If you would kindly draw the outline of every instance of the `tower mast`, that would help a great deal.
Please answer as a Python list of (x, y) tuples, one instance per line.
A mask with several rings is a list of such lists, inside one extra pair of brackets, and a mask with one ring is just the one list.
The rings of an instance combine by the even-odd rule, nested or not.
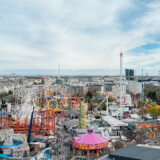
[(120, 115), (121, 119), (123, 115), (122, 110), (122, 76), (123, 62), (123, 54), (121, 49), (120, 56), (120, 112), (121, 110)]
[(58, 66), (58, 79), (60, 79), (60, 63)]

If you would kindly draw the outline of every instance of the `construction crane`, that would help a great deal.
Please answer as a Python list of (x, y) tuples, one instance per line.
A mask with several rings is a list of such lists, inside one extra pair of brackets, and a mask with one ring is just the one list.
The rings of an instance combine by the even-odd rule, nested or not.
[(106, 99), (105, 97), (98, 106), (97, 108), (100, 108), (98, 107), (102, 105), (100, 104), (104, 104), (103, 103)]
[(103, 104), (107, 99), (106, 111), (108, 116), (108, 101), (109, 95), (107, 95), (98, 106), (97, 109), (98, 109), (101, 104)]

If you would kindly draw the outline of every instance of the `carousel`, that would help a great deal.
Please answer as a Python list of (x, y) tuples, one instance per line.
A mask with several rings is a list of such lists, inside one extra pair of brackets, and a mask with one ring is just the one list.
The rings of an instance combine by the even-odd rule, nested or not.
[(95, 133), (94, 133), (92, 128), (89, 128), (87, 133), (86, 133), (83, 135), (79, 137), (77, 136), (72, 139), (73, 153), (74, 154), (75, 154), (75, 150), (76, 148), (79, 152), (79, 155), (81, 155), (81, 151), (87, 151), (87, 155), (89, 158), (90, 154), (90, 151), (96, 151), (97, 155), (98, 158), (99, 156), (99, 150), (103, 149), (103, 148), (107, 147), (108, 143), (108, 140), (105, 138)]

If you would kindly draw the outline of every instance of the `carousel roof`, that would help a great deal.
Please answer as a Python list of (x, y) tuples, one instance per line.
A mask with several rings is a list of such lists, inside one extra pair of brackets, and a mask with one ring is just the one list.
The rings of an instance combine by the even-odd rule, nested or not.
[(83, 135), (78, 138), (80, 139), (74, 140), (73, 139), (74, 142), (80, 144), (93, 145), (105, 143), (107, 142), (107, 139), (102, 137), (102, 136), (99, 135), (93, 132), (93, 129), (89, 128), (91, 129), (88, 129), (88, 133), (86, 133)]

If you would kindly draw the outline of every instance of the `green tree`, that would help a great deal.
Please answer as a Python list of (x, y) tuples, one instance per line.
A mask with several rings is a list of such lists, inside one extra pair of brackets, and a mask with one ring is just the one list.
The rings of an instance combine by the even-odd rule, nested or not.
[(15, 97), (13, 97), (9, 99), (8, 98), (7, 103), (14, 103), (15, 101)]
[(103, 103), (102, 105), (102, 109), (105, 110), (106, 110), (106, 103)]
[(157, 106), (156, 102), (153, 102), (149, 104), (149, 108), (156, 107), (157, 107)]
[(10, 95), (11, 94), (13, 94), (13, 93), (10, 89), (8, 94)]
[(76, 93), (76, 96), (80, 97), (80, 94), (78, 93)]
[(94, 98), (93, 97), (91, 101), (94, 103), (96, 99)]
[(99, 111), (104, 110), (106, 110), (106, 103), (102, 103), (99, 107), (98, 109)]
[(144, 101), (140, 99), (138, 102), (137, 107), (138, 108), (143, 108), (145, 105), (145, 101)]
[(99, 111), (103, 110), (103, 106), (101, 104), (98, 108)]
[(143, 120), (144, 117), (145, 112), (146, 113), (145, 101), (141, 100), (139, 100), (138, 103), (137, 108), (139, 109), (139, 113), (141, 116)]
[(116, 100), (113, 96), (109, 96), (108, 98), (108, 102), (112, 102)]
[(88, 110), (91, 111), (95, 110), (94, 109), (94, 106), (92, 102), (91, 102), (89, 106), (88, 105)]
[(93, 95), (89, 90), (88, 92), (87, 92), (85, 97), (88, 97), (89, 96), (91, 100)]
[(94, 90), (93, 96), (97, 96), (98, 95), (97, 90)]
[(149, 89), (148, 90), (147, 89), (145, 93), (146, 97), (147, 97), (153, 100), (153, 101), (157, 99), (157, 95), (155, 90)]
[(156, 103), (154, 102), (153, 102), (149, 104), (149, 108), (148, 111), (153, 118), (157, 118), (157, 117), (160, 113), (160, 108), (158, 108)]
[(0, 92), (0, 97), (5, 97), (7, 95), (3, 92)]
[(88, 103), (90, 103), (90, 97), (88, 96), (86, 96), (85, 99), (87, 102)]
[(156, 118), (157, 118), (157, 117), (160, 113), (160, 108), (154, 107), (150, 107), (152, 108), (148, 109), (148, 111), (153, 118), (153, 119)]
[(159, 104), (160, 106), (160, 85), (156, 90), (156, 99), (157, 97), (156, 101), (158, 105)]

